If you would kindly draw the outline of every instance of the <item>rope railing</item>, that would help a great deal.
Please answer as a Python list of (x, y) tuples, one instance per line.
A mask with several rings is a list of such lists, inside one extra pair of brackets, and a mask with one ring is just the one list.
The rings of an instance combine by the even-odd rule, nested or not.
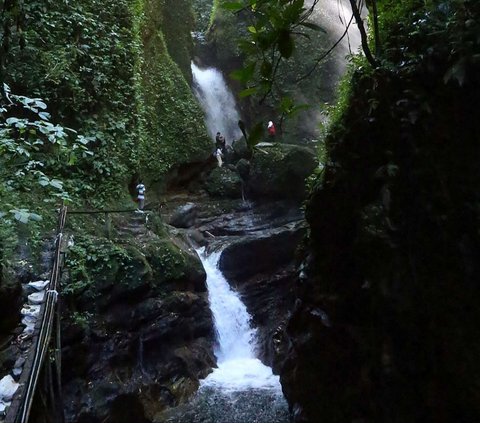
[[(24, 382), (16, 400), (17, 405), (11, 408), (11, 414), (7, 416), (6, 423), (28, 423), (36, 390), (51, 342), (52, 332), (55, 339), (53, 347), (56, 351), (54, 356), (56, 377), (56, 390), (61, 394), (61, 374), (60, 351), (61, 346), (60, 339), (60, 320), (57, 304), (62, 258), (61, 253), (64, 227), (66, 222), (67, 207), (63, 206), (59, 211), (58, 227), (55, 242), (55, 250), (52, 268), (49, 281), (42, 306), (39, 319), (37, 323), (38, 335), (34, 336), (32, 347), (33, 355), (28, 373), (25, 374)], [(96, 214), (105, 213), (107, 227), (109, 225), (108, 213), (134, 213), (136, 209), (115, 210), (68, 210), (68, 214)], [(63, 410), (59, 419), (63, 420)], [(46, 371), (52, 371), (48, 367)]]
[(16, 415), (15, 423), (27, 423), (30, 413), (35, 393), (36, 388), (45, 359), (50, 342), (56, 309), (58, 293), (61, 263), (61, 250), (63, 235), (67, 212), (66, 205), (60, 211), (55, 248), (54, 259), (50, 278), (42, 310), (42, 314), (39, 334), (34, 349), (34, 355), (30, 374), (25, 384), (18, 412)]

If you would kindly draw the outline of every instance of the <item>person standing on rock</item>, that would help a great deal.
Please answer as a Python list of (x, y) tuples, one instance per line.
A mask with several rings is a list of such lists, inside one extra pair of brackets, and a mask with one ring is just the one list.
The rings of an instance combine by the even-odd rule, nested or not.
[(144, 185), (142, 180), (140, 180), (138, 185), (136, 187), (138, 204), (138, 208), (141, 212), (142, 211), (144, 207), (145, 197), (145, 192), (146, 190), (145, 185)]
[(225, 154), (226, 142), (225, 137), (219, 132), (217, 132), (216, 139), (216, 149), (220, 149), (222, 152), (222, 154)]
[(216, 135), (215, 139), (216, 147), (218, 148), (220, 141), (221, 137), (222, 137), (220, 132), (217, 132)]
[(275, 126), (272, 121), (269, 121), (267, 127), (268, 134), (270, 139), (272, 140), (274, 139), (276, 134), (276, 130)]

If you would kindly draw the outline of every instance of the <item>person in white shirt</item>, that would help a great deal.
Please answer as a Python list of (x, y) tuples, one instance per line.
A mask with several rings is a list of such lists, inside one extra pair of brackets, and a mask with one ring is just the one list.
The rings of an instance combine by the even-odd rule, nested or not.
[(143, 210), (145, 201), (145, 193), (146, 189), (144, 184), (143, 183), (141, 179), (136, 187), (138, 203), (138, 208), (139, 210)]
[(222, 167), (223, 162), (222, 159), (223, 154), (221, 148), (217, 148), (215, 154), (216, 157), (218, 162), (218, 166), (221, 167)]

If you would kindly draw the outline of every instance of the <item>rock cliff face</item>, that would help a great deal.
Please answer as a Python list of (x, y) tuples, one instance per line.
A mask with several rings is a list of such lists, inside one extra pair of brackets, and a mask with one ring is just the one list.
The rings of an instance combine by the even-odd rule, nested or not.
[[(214, 342), (213, 324), (206, 294), (205, 274), (196, 253), (177, 240), (173, 243), (151, 235), (141, 238), (143, 244), (130, 241), (127, 249), (112, 245), (98, 250), (87, 239), (79, 240), (69, 259), (71, 265), (79, 258), (87, 255), (91, 258), (85, 262), (81, 280), (77, 274), (71, 275), (71, 289), (64, 321), (63, 361), (68, 364), (64, 370), (64, 389), (68, 422), (95, 422), (107, 419), (117, 422), (151, 422), (165, 408), (183, 402), (197, 389), (199, 378), (205, 377), (215, 364), (212, 347)], [(82, 255), (75, 255), (75, 249), (85, 251)], [(100, 256), (100, 250), (104, 256), (92, 261), (94, 255)], [(74, 269), (82, 267), (77, 262)], [(85, 282), (91, 277), (91, 284)]]
[[(458, 422), (478, 421), (480, 417), (479, 394), (480, 367), (477, 359), (480, 348), (478, 323), (480, 291), (478, 284), (480, 269), (476, 258), (480, 252), (479, 223), (480, 150), (478, 146), (479, 97), (478, 64), (451, 55), (448, 45), (479, 46), (478, 40), (468, 45), (474, 30), (449, 15), (451, 29), (445, 31), (446, 14), (436, 9), (423, 20), (399, 27), (399, 38), (415, 27), (415, 38), (400, 38), (409, 46), (391, 50), (388, 59), (395, 63), (395, 70), (355, 71), (351, 80), (352, 92), (342, 119), (334, 126), (328, 139), (331, 161), (317, 182), (305, 210), (310, 230), (308, 252), (304, 258), (296, 288), (298, 296), (287, 330), (291, 348), (281, 374), (282, 385), (297, 422)], [(450, 78), (460, 60), (464, 65), (461, 81)], [(457, 10), (458, 15), (479, 8), (472, 3), (465, 9)]]

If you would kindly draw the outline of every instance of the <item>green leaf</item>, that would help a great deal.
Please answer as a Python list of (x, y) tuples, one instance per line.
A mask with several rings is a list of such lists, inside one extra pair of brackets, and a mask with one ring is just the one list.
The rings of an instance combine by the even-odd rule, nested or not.
[(241, 91), (239, 94), (239, 97), (242, 98), (250, 96), (258, 92), (258, 87), (252, 87)]
[(48, 107), (47, 106), (44, 102), (39, 99), (35, 99), (35, 106), (43, 110), (44, 110)]
[(30, 213), (24, 210), (11, 210), (12, 213), (14, 213), (14, 218), (18, 221), (22, 223), (28, 223)]
[(261, 76), (268, 78), (270, 77), (273, 69), (272, 63), (266, 60), (264, 61), (263, 61), (261, 66), (260, 68), (260, 72)]
[(38, 181), (41, 186), (45, 186), (49, 185), (49, 180), (45, 178), (43, 178)]
[(224, 2), (221, 6), (223, 9), (232, 11), (236, 12), (242, 10), (244, 7), (243, 3), (239, 2)]
[(6, 123), (9, 125), (15, 124), (16, 123), (20, 121), (20, 119), (13, 117), (9, 117), (11, 118), (6, 119)]
[(47, 112), (39, 112), (38, 115), (40, 118), (41, 119), (46, 121), (50, 118), (50, 114)]
[(303, 10), (304, 10), (303, 5), (304, 7), (304, 0), (294, 0), (291, 4), (287, 6), (283, 14), (285, 20), (289, 22), (294, 22), (298, 21)]
[(243, 83), (246, 83), (253, 77), (255, 69), (255, 63), (252, 63), (243, 68), (233, 71), (230, 75), (231, 78), (239, 81)]
[(50, 182), (50, 186), (51, 186), (58, 189), (63, 189), (63, 185), (62, 181), (61, 181), (57, 179), (52, 179)]
[(34, 213), (30, 213), (29, 215), (29, 219), (35, 221), (41, 221), (42, 219), (43, 218), (39, 215)]
[(293, 52), (294, 48), (294, 43), (289, 30), (282, 30), (279, 35), (278, 42), (278, 48), (281, 55), (283, 57), (287, 59), (290, 58)]
[(294, 106), (294, 102), (292, 98), (287, 96), (286, 96), (282, 98), (280, 102), (280, 110), (286, 113), (288, 113)]

